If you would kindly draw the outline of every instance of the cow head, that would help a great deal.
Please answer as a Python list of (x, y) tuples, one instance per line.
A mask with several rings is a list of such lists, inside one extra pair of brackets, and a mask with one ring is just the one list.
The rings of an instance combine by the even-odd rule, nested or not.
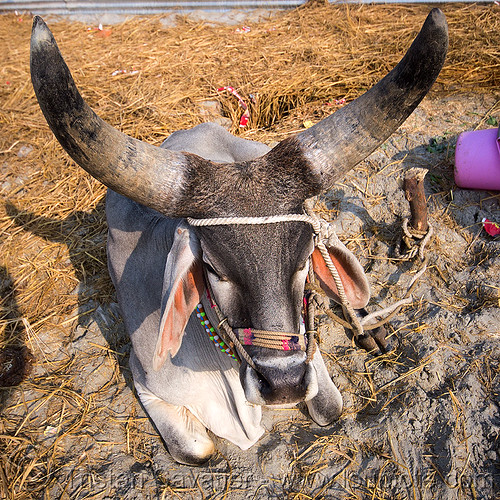
[[(416, 107), (434, 82), (443, 64), (447, 48), (447, 26), (442, 12), (434, 8), (405, 56), (391, 72), (369, 91), (311, 128), (283, 141), (268, 153), (256, 159), (232, 164), (217, 164), (192, 154), (171, 151), (144, 143), (122, 134), (100, 119), (82, 99), (52, 35), (42, 20), (35, 16), (31, 46), (31, 69), (33, 85), (41, 108), (54, 134), (73, 159), (92, 175), (112, 189), (169, 217), (180, 218), (202, 218), (236, 216), (254, 217), (300, 213), (305, 200), (331, 188), (334, 183), (387, 139)], [(179, 227), (174, 245), (178, 246), (167, 263), (167, 298), (162, 307), (162, 321), (155, 357), (156, 368), (160, 368), (168, 353), (174, 356), (180, 345), (185, 324), (204, 289), (204, 274), (209, 281), (218, 304), (232, 328), (251, 328), (281, 332), (299, 332), (305, 280), (313, 247), (312, 227), (304, 222), (289, 221), (256, 226), (226, 225), (203, 227)], [(247, 350), (255, 367), (242, 362), (241, 379), (248, 401), (259, 404), (290, 404), (313, 398), (319, 389), (314, 365), (306, 363), (305, 351), (282, 351), (248, 345)], [(339, 242), (331, 252), (353, 307), (362, 308), (368, 300), (367, 281), (357, 261)], [(321, 259), (314, 255), (312, 262), (323, 286), (334, 299), (337, 291)]]

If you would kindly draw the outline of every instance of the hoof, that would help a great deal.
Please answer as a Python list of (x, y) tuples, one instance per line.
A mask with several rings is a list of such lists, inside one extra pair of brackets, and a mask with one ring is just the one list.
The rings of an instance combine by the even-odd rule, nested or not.
[(201, 435), (191, 441), (175, 442), (171, 439), (168, 443), (165, 442), (167, 450), (175, 461), (181, 464), (192, 466), (200, 466), (206, 463), (215, 453), (215, 447), (213, 442), (206, 433), (205, 436)]
[(369, 330), (363, 336), (358, 336), (355, 340), (356, 345), (361, 348), (374, 355), (380, 355), (385, 354), (392, 351), (392, 343), (386, 338), (387, 332), (385, 328), (382, 326), (373, 330)]
[(175, 461), (181, 464), (191, 466), (201, 466), (208, 462), (215, 452), (215, 449), (212, 443), (212, 451), (206, 454), (198, 454), (190, 453), (185, 450), (173, 450), (170, 446), (170, 449), (167, 445), (167, 450)]

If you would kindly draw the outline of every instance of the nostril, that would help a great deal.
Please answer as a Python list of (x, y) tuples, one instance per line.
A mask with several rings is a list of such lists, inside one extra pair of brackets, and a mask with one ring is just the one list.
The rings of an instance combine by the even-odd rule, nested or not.
[(306, 370), (307, 366), (303, 360), (297, 360), (287, 359), (287, 363), (272, 363), (268, 360), (264, 363), (254, 359), (256, 370), (246, 365), (244, 379), (247, 381), (243, 383), (247, 397), (254, 393), (254, 399), (262, 399), (265, 404), (280, 404), (295, 403), (304, 400), (307, 391)]

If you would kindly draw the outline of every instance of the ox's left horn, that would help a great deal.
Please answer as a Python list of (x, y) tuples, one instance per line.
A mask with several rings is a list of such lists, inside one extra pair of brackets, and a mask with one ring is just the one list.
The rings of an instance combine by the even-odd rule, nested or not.
[(420, 32), (403, 58), (394, 69), (370, 90), (335, 113), (297, 136), (300, 148), (307, 158), (315, 178), (323, 191), (332, 187), (333, 183), (366, 157), (388, 138), (406, 119), (425, 96), (436, 79), (444, 62), (448, 46), (448, 31), (445, 16), (439, 9), (435, 8), (429, 14)]
[(33, 22), (30, 62), (32, 83), (41, 109), (52, 131), (67, 153), (83, 168), (108, 187), (138, 202), (172, 216), (184, 216), (183, 211), (189, 210), (182, 199), (182, 193), (190, 170), (188, 166), (189, 158), (181, 153), (169, 151), (134, 139), (118, 131), (98, 117), (85, 102), (78, 91), (69, 70), (62, 57), (51, 31), (40, 17), (36, 16)]

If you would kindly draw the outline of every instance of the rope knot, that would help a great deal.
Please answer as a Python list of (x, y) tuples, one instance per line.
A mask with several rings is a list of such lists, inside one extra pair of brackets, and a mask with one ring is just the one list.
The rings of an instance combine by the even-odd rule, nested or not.
[(338, 244), (340, 240), (339, 240), (334, 228), (332, 224), (324, 219), (318, 219), (319, 230), (316, 234), (322, 243), (329, 247), (334, 247)]
[(340, 241), (337, 236), (333, 225), (328, 221), (318, 216), (314, 210), (314, 203), (311, 199), (304, 202), (304, 209), (306, 213), (311, 219), (311, 223), (315, 237), (315, 247), (317, 243), (321, 243), (327, 246), (333, 247)]
[(402, 229), (403, 233), (402, 240), (406, 246), (407, 250), (405, 257), (411, 260), (418, 254), (421, 261), (424, 261), (425, 256), (424, 251), (425, 247), (429, 241), (433, 234), (433, 228), (429, 222), (427, 231), (421, 231), (409, 226), (409, 219), (405, 218), (402, 222)]

